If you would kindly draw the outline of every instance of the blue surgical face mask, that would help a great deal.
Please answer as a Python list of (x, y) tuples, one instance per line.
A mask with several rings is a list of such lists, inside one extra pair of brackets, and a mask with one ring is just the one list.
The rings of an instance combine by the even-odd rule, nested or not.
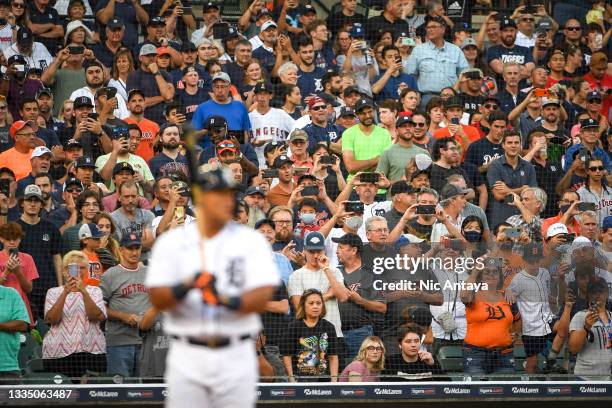
[(464, 231), (463, 234), (465, 238), (468, 242), (480, 242), (482, 239), (482, 233), (477, 231)]
[(352, 230), (356, 231), (357, 230), (362, 226), (363, 222), (363, 218), (359, 216), (350, 216), (352, 217), (348, 217), (345, 221), (346, 226)]
[(306, 225), (311, 225), (315, 223), (316, 219), (316, 214), (314, 213), (301, 213), (299, 216), (300, 220)]

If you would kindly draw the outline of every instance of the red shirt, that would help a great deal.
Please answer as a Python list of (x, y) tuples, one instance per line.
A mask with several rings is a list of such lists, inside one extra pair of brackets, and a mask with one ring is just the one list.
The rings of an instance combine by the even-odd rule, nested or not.
[[(481, 134), (475, 127), (467, 125), (461, 125), (463, 132), (469, 141), (463, 144), (462, 139), (457, 133), (454, 137), (457, 142), (461, 148), (461, 157), (463, 162), (464, 155), (470, 143), (475, 141), (481, 139)], [(433, 136), (436, 139), (446, 138), (451, 136), (448, 127), (444, 127), (446, 128), (441, 128), (434, 131)]]
[(596, 90), (601, 93), (603, 100), (603, 106), (600, 112), (604, 117), (608, 118), (610, 109), (612, 105), (612, 93), (607, 92), (612, 90), (612, 76), (606, 73), (598, 85), (597, 81), (592, 77), (591, 73), (589, 73), (584, 76), (584, 80), (588, 82), (593, 90)]

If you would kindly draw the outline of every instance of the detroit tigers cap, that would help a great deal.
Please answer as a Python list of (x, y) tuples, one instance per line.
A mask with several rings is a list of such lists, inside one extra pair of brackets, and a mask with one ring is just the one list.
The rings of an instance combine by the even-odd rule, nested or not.
[(589, 91), (586, 98), (587, 102), (589, 102), (593, 100), (602, 100), (602, 95), (597, 91)]
[(255, 85), (254, 90), (253, 89), (254, 94), (265, 92), (269, 93), (273, 93), (271, 86), (265, 81), (260, 81)]
[(347, 116), (355, 117), (355, 113), (353, 109), (349, 107), (345, 106), (341, 107), (338, 117), (342, 117)]
[(396, 121), (396, 127), (398, 127), (398, 128), (406, 124), (412, 124), (414, 123), (411, 116), (407, 115), (399, 115)]
[(136, 173), (130, 163), (126, 162), (122, 162), (120, 163), (116, 163), (114, 167), (113, 166), (112, 176), (114, 176), (118, 174), (123, 171), (128, 171), (133, 175)]
[(166, 21), (164, 17), (160, 16), (156, 16), (148, 20), (148, 26), (157, 27), (165, 26), (166, 25)]
[(122, 20), (116, 17), (112, 17), (108, 22), (106, 26), (110, 29), (113, 30), (124, 27), (123, 26), (123, 24)]
[(316, 251), (325, 249), (325, 239), (321, 233), (317, 231), (314, 231), (307, 234), (304, 240), (304, 250), (311, 250)]
[(604, 218), (602, 225), (602, 230), (605, 234), (606, 230), (612, 228), (612, 216), (609, 215)]
[(270, 16), (271, 18), (271, 14), (270, 12), (267, 8), (263, 7), (257, 12), (256, 16), (256, 20), (258, 20), (262, 17), (266, 16)]
[(253, 195), (255, 194), (259, 194), (264, 197), (266, 196), (266, 195), (265, 191), (258, 186), (250, 186), (246, 191), (244, 195), (247, 196)]
[(205, 127), (206, 127), (206, 129), (218, 128), (222, 127), (224, 128), (228, 126), (226, 119), (221, 116), (215, 115), (213, 115), (207, 119)]
[(11, 56), (7, 59), (7, 63), (9, 66), (15, 64), (23, 65), (27, 65), (27, 61), (26, 61), (25, 57), (19, 54), (16, 54)]
[(72, 147), (84, 147), (79, 139), (69, 139), (66, 143), (64, 147), (65, 149), (69, 149)]
[(352, 28), (350, 33), (352, 38), (361, 38), (365, 37), (365, 31), (361, 24), (359, 23), (355, 23)]
[(80, 188), (82, 190), (84, 187), (81, 181), (74, 177), (71, 177), (66, 180), (63, 186), (63, 191), (65, 191), (71, 186), (76, 186)]
[(273, 167), (274, 168), (278, 169), (283, 165), (287, 163), (292, 164), (293, 164), (293, 161), (289, 156), (285, 155), (280, 155), (274, 160)]
[(508, 16), (503, 16), (500, 20), (500, 30), (504, 30), (506, 28), (511, 27), (516, 29), (517, 27), (516, 23), (513, 19)]
[(120, 244), (121, 247), (130, 248), (134, 247), (141, 246), (141, 237), (137, 234), (133, 232), (129, 232), (131, 233), (125, 234), (123, 235), (121, 239)]
[(73, 108), (76, 109), (83, 107), (89, 107), (93, 108), (94, 106), (91, 99), (89, 97), (85, 96), (80, 96), (74, 99)]
[(203, 8), (204, 13), (205, 12), (212, 8), (216, 8), (217, 10), (221, 10), (220, 9), (219, 5), (213, 2), (207, 2)]
[(94, 223), (86, 223), (81, 225), (78, 232), (79, 240), (88, 239), (88, 238), (97, 239), (101, 239), (104, 234), (99, 230), (98, 226)]
[(51, 155), (49, 156), (53, 157), (53, 154), (51, 150), (45, 146), (37, 146), (37, 147), (33, 149), (30, 159), (31, 159), (42, 156), (46, 154)]
[(94, 162), (92, 158), (87, 156), (82, 156), (78, 158), (77, 158), (75, 162), (75, 168), (91, 168), (95, 169), (96, 167)]
[(302, 15), (304, 15), (312, 13), (317, 14), (317, 12), (315, 8), (310, 4), (307, 4), (303, 6), (303, 11)]
[(599, 122), (591, 118), (586, 118), (588, 119), (581, 120), (580, 123), (580, 127), (581, 129), (592, 128), (599, 128)]
[(355, 103), (354, 108), (354, 112), (358, 113), (365, 108), (368, 107), (374, 108), (374, 103), (368, 98), (362, 98)]
[(17, 32), (17, 36), (16, 40), (17, 44), (21, 44), (24, 45), (28, 44), (32, 44), (34, 40), (32, 31), (29, 28), (25, 27), (20, 27)]

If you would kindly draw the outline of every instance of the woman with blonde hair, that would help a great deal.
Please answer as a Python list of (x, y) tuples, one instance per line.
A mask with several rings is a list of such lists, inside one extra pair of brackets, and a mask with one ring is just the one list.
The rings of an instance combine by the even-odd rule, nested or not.
[(111, 78), (108, 84), (109, 87), (113, 87), (117, 89), (117, 94), (122, 96), (126, 103), (128, 98), (127, 91), (127, 79), (129, 74), (134, 71), (134, 62), (132, 54), (130, 50), (126, 48), (122, 48), (114, 55), (113, 66), (111, 72)]
[(42, 348), (43, 362), (46, 371), (60, 373), (70, 378), (79, 378), (88, 371), (101, 372), (106, 372), (106, 344), (104, 335), (99, 324), (107, 318), (102, 292), (99, 287), (86, 285), (82, 279), (88, 276), (89, 260), (81, 251), (70, 251), (63, 257), (63, 269), (64, 285), (49, 289), (45, 298), (44, 317), (51, 327), (44, 339)]
[(342, 372), (339, 378), (339, 382), (379, 382), (379, 375), (384, 368), (385, 354), (386, 351), (382, 340), (376, 336), (370, 336), (365, 338), (361, 345), (358, 353), (354, 361), (349, 364)]

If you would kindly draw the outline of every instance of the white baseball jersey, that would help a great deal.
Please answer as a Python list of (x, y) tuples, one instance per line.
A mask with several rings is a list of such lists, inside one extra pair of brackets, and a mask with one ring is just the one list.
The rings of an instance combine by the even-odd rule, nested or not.
[(12, 30), (10, 24), (7, 24), (1, 28), (0, 29), (0, 51), (4, 52), (4, 50), (5, 50), (11, 46), (12, 42)]
[[(257, 110), (253, 110), (249, 115), (252, 127), (253, 135), (252, 142), (256, 142), (283, 141), (287, 140), (288, 134), (293, 128), (295, 121), (283, 109), (272, 108), (264, 115), (260, 114)], [(254, 147), (259, 160), (260, 168), (265, 168), (264, 145)]]
[(385, 213), (391, 210), (392, 206), (392, 201), (376, 201), (370, 204), (364, 204), (363, 224), (360, 228), (357, 233), (362, 239), (364, 243), (368, 242), (366, 234), (365, 225), (366, 221), (370, 218), (374, 216), (384, 216)]
[(7, 48), (3, 50), (4, 55), (7, 60), (12, 56), (18, 54), (22, 55), (25, 59), (27, 63), (30, 68), (39, 68), (45, 70), (52, 63), (53, 58), (46, 47), (42, 43), (38, 42), (34, 42), (32, 48), (32, 52), (30, 56), (25, 55), (19, 52), (16, 43)]
[[(204, 240), (199, 233), (196, 222), (168, 231), (157, 239), (152, 251), (145, 284), (150, 288), (173, 286), (191, 278), (197, 273), (204, 270), (214, 275), (216, 279), (216, 287), (220, 295), (233, 297), (263, 286), (274, 286), (279, 284), (280, 280), (270, 245), (260, 233), (233, 222), (228, 224), (212, 238)], [(210, 336), (239, 336), (245, 334), (256, 334), (261, 328), (260, 316), (254, 313), (246, 315), (234, 312), (224, 307), (210, 306), (203, 303), (201, 290), (192, 289), (176, 308), (166, 313), (165, 330), (170, 335), (203, 337)]]

